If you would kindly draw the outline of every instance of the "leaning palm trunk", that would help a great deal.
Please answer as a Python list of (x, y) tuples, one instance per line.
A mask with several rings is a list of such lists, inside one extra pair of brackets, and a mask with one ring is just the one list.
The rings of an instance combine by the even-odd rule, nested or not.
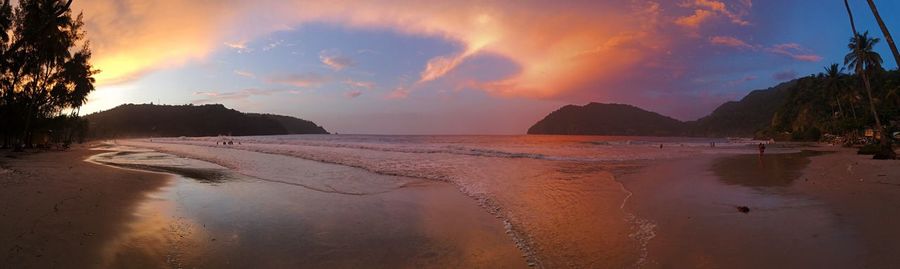
[(878, 24), (891, 50), (896, 63), (900, 68), (900, 53), (897, 48), (887, 27), (886, 26), (877, 10), (877, 8), (873, 0), (869, 0), (867, 1)]
[(872, 113), (875, 118), (876, 128), (877, 132), (881, 134), (881, 138), (880, 140), (882, 144), (887, 144), (888, 140), (885, 131), (882, 127), (881, 122), (878, 116), (877, 110), (876, 110), (869, 80), (867, 75), (864, 69), (860, 74), (860, 75), (864, 83), (865, 88), (868, 96), (870, 108)]

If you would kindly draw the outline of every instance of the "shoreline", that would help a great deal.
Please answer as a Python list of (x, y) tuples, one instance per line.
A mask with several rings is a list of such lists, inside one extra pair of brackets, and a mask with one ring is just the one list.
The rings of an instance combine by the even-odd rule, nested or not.
[(119, 169), (83, 162), (88, 157), (98, 152), (79, 146), (67, 151), (48, 151), (35, 153), (15, 154), (16, 158), (5, 157), (2, 166), (10, 172), (0, 173), (0, 213), (4, 221), (0, 223), (0, 249), (4, 265), (16, 268), (46, 268), (57, 267), (92, 268), (101, 266), (101, 249), (104, 244), (126, 228), (124, 224), (134, 217), (130, 213), (150, 193), (166, 185), (169, 180), (169, 175)]
[[(259, 179), (229, 167), (211, 168), (176, 162), (163, 151), (124, 153), (123, 148), (99, 151), (80, 147), (68, 151), (19, 154), (17, 159), (0, 159), (0, 175), (0, 214), (22, 221), (0, 224), (0, 250), (7, 252), (2, 263), (20, 268), (40, 268), (72, 263), (76, 267), (109, 267), (124, 264), (234, 267), (251, 266), (276, 268), (296, 264), (346, 267), (422, 265), (479, 265), (504, 268), (594, 264), (647, 268), (687, 267), (706, 268), (755, 268), (780, 265), (796, 267), (825, 266), (881, 268), (900, 262), (890, 251), (900, 247), (900, 232), (889, 229), (900, 225), (900, 219), (887, 217), (900, 213), (900, 170), (897, 161), (870, 160), (849, 148), (819, 147), (803, 149), (829, 153), (812, 154), (808, 152), (768, 154), (761, 160), (754, 154), (717, 153), (657, 161), (614, 162), (601, 165), (571, 167), (556, 162), (556, 169), (588, 169), (593, 172), (578, 177), (553, 179), (554, 185), (512, 184), (507, 196), (471, 196), (448, 182), (374, 174), (354, 167), (325, 163), (289, 156), (239, 150), (245, 161), (236, 166), (262, 168), (282, 174), (309, 173), (310, 187), (292, 188), (289, 179)], [(574, 188), (598, 188), (593, 192), (567, 197), (571, 202), (542, 205), (549, 200), (532, 195), (547, 194), (546, 186), (565, 191)], [(97, 162), (89, 159), (99, 156), (145, 158), (175, 165)], [(535, 211), (528, 215), (511, 215), (505, 206), (512, 202), (524, 202)], [(287, 261), (277, 264), (258, 261), (259, 256)], [(586, 205), (562, 211), (553, 209), (573, 203)], [(390, 260), (400, 253), (417, 261)], [(368, 263), (348, 262), (338, 257), (354, 257)], [(306, 257), (286, 254), (289, 249), (305, 253)], [(617, 185), (603, 185), (607, 173)], [(97, 205), (104, 218), (88, 211)], [(234, 232), (247, 240), (228, 239)], [(90, 199), (68, 195), (90, 193)], [(533, 197), (525, 200), (509, 200), (516, 196)], [(80, 251), (64, 252), (75, 244)], [(740, 212), (739, 206), (748, 206), (750, 212)], [(16, 209), (14, 203), (30, 203)], [(368, 190), (362, 195), (352, 195), (359, 190)]]
[[(299, 221), (289, 226), (320, 226), (305, 220), (289, 220), (295, 215), (300, 218), (348, 218), (357, 219), (354, 224), (318, 229), (324, 231), (339, 230), (343, 232), (304, 244), (285, 243), (275, 240), (265, 244), (290, 244), (278, 248), (293, 249), (306, 253), (305, 257), (316, 257), (315, 252), (355, 252), (353, 260), (322, 258), (304, 261), (296, 264), (329, 266), (355, 264), (348, 267), (360, 267), (359, 262), (378, 258), (382, 267), (391, 264), (398, 266), (447, 266), (451, 265), (502, 268), (527, 267), (522, 255), (502, 230), (502, 224), (480, 208), (466, 204), (476, 203), (460, 194), (446, 182), (425, 181), (407, 182), (395, 189), (359, 194), (339, 191), (326, 184), (332, 191), (277, 180), (256, 178), (229, 168), (211, 173), (224, 175), (221, 180), (202, 184), (188, 177), (195, 173), (190, 165), (173, 170), (171, 166), (120, 164), (103, 161), (102, 164), (117, 168), (147, 170), (178, 174), (173, 185), (158, 193), (166, 203), (151, 202), (153, 209), (144, 209), (142, 215), (157, 215), (164, 208), (176, 208), (190, 212), (191, 205), (172, 195), (205, 197), (190, 203), (203, 203), (204, 199), (220, 199), (213, 197), (255, 196), (251, 193), (273, 193), (265, 197), (239, 198), (232, 207), (240, 207), (247, 203), (283, 198), (313, 209), (292, 213), (293, 208), (272, 209), (267, 205), (265, 211), (274, 211), (270, 215), (264, 214), (249, 218), (231, 219), (239, 224), (250, 219), (264, 219), (280, 215), (277, 226)], [(231, 226), (235, 223), (222, 223), (194, 214), (170, 213), (179, 222), (189, 222), (195, 228), (178, 231), (183, 237), (198, 233), (218, 237), (212, 226)], [(306, 160), (294, 159), (292, 164), (324, 173), (336, 166), (344, 176), (357, 177), (397, 178), (393, 176), (376, 175), (365, 172), (351, 172), (359, 169)], [(382, 244), (379, 248), (408, 254), (399, 256), (385, 253), (368, 247), (375, 241), (391, 241), (406, 237), (401, 244)], [(188, 257), (179, 262), (196, 265), (200, 256), (195, 249), (179, 254)], [(365, 234), (345, 230), (358, 226), (360, 222), (367, 223), (369, 231)], [(354, 242), (339, 248), (331, 247), (323, 248), (315, 246), (332, 242)], [(277, 231), (291, 236), (313, 232), (286, 229)], [(330, 207), (341, 204), (366, 210), (334, 210)], [(390, 208), (398, 207), (431, 208), (427, 210), (411, 209), (384, 211), (383, 205)], [(257, 236), (275, 231), (257, 230), (247, 232), (246, 236)], [(153, 241), (145, 235), (125, 235), (133, 240)], [(221, 256), (229, 249), (218, 249), (206, 254), (213, 257)], [(232, 210), (220, 213), (215, 209), (205, 208), (206, 214), (234, 214)], [(124, 249), (126, 253), (159, 251)], [(280, 183), (299, 186), (304, 188), (279, 187)], [(234, 267), (234, 264), (212, 263), (220, 267)], [(286, 261), (297, 260), (296, 255), (281, 258)], [(182, 244), (183, 239), (174, 240), (162, 238), (175, 243)], [(213, 245), (195, 240), (190, 244)], [(248, 249), (252, 244), (246, 246), (232, 246), (237, 249)], [(388, 224), (384, 214), (393, 216)], [(248, 260), (257, 260), (262, 257), (244, 257)], [(442, 253), (433, 258), (426, 253)], [(417, 223), (424, 222), (429, 224), (421, 228)], [(240, 214), (254, 215), (256, 212), (245, 212)], [(482, 258), (482, 252), (493, 254)], [(225, 256), (241, 256), (240, 252)], [(266, 267), (263, 262), (252, 265)], [(139, 221), (135, 226), (146, 226)], [(153, 159), (159, 158), (159, 154), (154, 154)], [(127, 154), (111, 154), (118, 157)], [(396, 227), (407, 227), (400, 231)], [(285, 156), (268, 156), (278, 158)], [(456, 223), (451, 227), (446, 225)]]

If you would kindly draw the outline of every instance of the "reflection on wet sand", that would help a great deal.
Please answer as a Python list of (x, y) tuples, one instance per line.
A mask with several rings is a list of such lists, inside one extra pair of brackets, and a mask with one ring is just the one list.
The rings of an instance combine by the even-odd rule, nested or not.
[[(810, 162), (809, 157), (823, 154), (822, 152), (812, 151), (803, 151), (798, 153), (775, 154), (761, 155), (745, 154), (722, 157), (715, 160), (710, 168), (723, 183), (752, 187), (784, 187), (790, 185), (793, 181), (801, 176), (803, 170)], [(751, 167), (754, 163), (756, 167)]]
[[(129, 230), (110, 242), (104, 250), (105, 267), (118, 268), (204, 267), (209, 268), (439, 268), (518, 268), (526, 266), (524, 259), (505, 232), (500, 222), (477, 206), (475, 202), (458, 193), (450, 184), (401, 178), (396, 180), (416, 182), (391, 191), (368, 195), (351, 195), (321, 191), (229, 173), (226, 181), (195, 180), (185, 176), (174, 176), (170, 184), (149, 196), (137, 209)], [(381, 176), (357, 170), (300, 160), (297, 165), (314, 166), (321, 170), (340, 169), (344, 177), (362, 181)], [(181, 166), (177, 170), (161, 169), (170, 172), (176, 172), (190, 168)]]
[[(658, 234), (650, 243), (650, 260), (647, 267), (654, 268), (853, 268), (862, 249), (851, 229), (821, 201), (792, 192), (787, 186), (798, 177), (809, 162), (808, 156), (818, 153), (806, 153), (764, 155), (761, 164), (758, 155), (725, 156), (721, 157), (709, 156), (653, 165), (633, 175), (626, 176), (623, 181), (635, 194), (627, 207), (657, 224)], [(746, 212), (739, 211), (739, 207), (746, 207)]]

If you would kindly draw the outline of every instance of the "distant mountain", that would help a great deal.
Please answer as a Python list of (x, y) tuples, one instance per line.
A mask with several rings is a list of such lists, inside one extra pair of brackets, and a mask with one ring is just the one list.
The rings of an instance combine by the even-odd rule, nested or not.
[(89, 136), (95, 138), (157, 137), (174, 137), (179, 136), (254, 135), (309, 134), (328, 134), (326, 130), (310, 121), (287, 116), (251, 113), (243, 113), (226, 107), (220, 104), (204, 105), (182, 105), (178, 106), (145, 104), (125, 104), (109, 110), (96, 113), (85, 116), (89, 123)]
[(644, 110), (634, 106), (622, 104), (612, 104), (590, 103), (584, 106), (567, 105), (551, 113), (528, 129), (528, 134), (553, 134), (576, 135), (621, 135), (644, 136), (674, 136), (683, 134), (684, 123), (672, 118), (661, 115), (657, 113)]

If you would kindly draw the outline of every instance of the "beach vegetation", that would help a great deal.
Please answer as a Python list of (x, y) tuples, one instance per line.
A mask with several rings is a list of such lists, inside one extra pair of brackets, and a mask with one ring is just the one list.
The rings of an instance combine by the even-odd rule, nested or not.
[(79, 133), (83, 134), (87, 125), (78, 118), (79, 109), (87, 100), (88, 94), (94, 90), (94, 75), (100, 72), (91, 66), (91, 50), (83, 29), (82, 14), (73, 14), (70, 7), (73, 1), (45, 0), (19, 0), (14, 7), (9, 0), (3, 0), (0, 4), (0, 119), (0, 138), (3, 146), (28, 147), (39, 145), (47, 145), (54, 142), (67, 144), (76, 140)]

